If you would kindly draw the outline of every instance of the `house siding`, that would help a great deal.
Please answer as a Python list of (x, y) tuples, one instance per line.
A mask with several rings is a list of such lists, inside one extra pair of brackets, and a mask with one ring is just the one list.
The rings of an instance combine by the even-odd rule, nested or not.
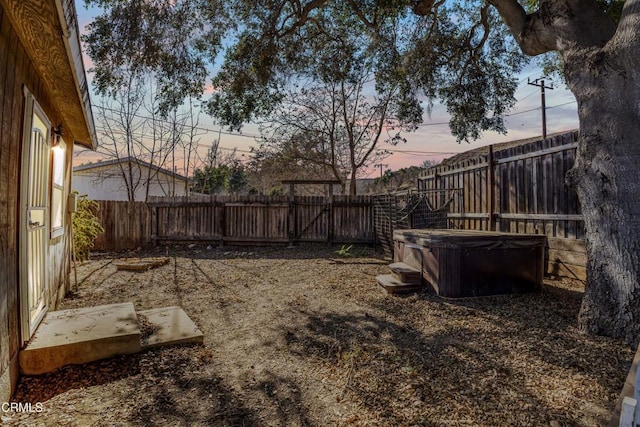
[[(86, 195), (93, 200), (128, 201), (127, 187), (123, 178), (119, 165), (109, 165), (100, 167), (74, 171), (73, 182), (73, 188), (81, 195)], [(161, 171), (151, 171), (147, 166), (134, 164), (133, 169), (134, 180), (137, 184), (134, 192), (135, 201), (146, 201), (147, 191), (147, 184), (149, 188), (148, 195), (161, 197), (170, 196), (188, 196), (188, 182), (183, 178), (176, 178), (174, 191), (174, 180), (172, 176)], [(153, 178), (147, 183), (146, 178), (150, 172)]]
[[(52, 100), (47, 95), (45, 87), (39, 74), (20, 41), (4, 9), (0, 5), (0, 403), (8, 400), (14, 389), (17, 379), (17, 355), (21, 345), (19, 305), (19, 247), (20, 211), (19, 207), (22, 147), (22, 131), (25, 100), (23, 86), (32, 93), (52, 123), (60, 123), (60, 117), (52, 108)], [(60, 252), (68, 244), (66, 232), (65, 235), (51, 242), (49, 252), (51, 261), (47, 267), (49, 272), (49, 311), (57, 306), (58, 296), (64, 294), (64, 287), (68, 286), (69, 260)], [(71, 163), (71, 153), (67, 154), (67, 164)], [(68, 213), (64, 225), (70, 223)], [(68, 144), (70, 152), (73, 146)]]

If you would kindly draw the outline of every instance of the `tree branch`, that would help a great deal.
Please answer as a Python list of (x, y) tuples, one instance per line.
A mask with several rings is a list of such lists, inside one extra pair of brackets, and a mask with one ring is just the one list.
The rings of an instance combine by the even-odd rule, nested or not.
[[(292, 23), (290, 27), (282, 32), (279, 36), (284, 37), (293, 34), (296, 30), (304, 25), (309, 19), (309, 14), (314, 10), (324, 5), (328, 0), (314, 0), (307, 3), (300, 11), (299, 9), (298, 19), (296, 22)], [(295, 3), (299, 5), (299, 1)]]
[(360, 8), (354, 0), (348, 0), (348, 3), (353, 11), (363, 24), (369, 28), (373, 30), (376, 30), (376, 24), (370, 21), (369, 21)]
[(539, 17), (539, 13), (529, 16), (517, 0), (488, 0), (488, 3), (494, 6), (498, 11), (500, 15), (524, 53), (532, 56), (548, 52), (556, 49), (556, 37), (549, 32), (550, 28), (541, 23)]
[(524, 9), (517, 0), (486, 0), (496, 8), (524, 53), (532, 56), (552, 51), (562, 52), (577, 47), (602, 47), (612, 37), (616, 27), (594, 0), (541, 0), (538, 11), (528, 15)]

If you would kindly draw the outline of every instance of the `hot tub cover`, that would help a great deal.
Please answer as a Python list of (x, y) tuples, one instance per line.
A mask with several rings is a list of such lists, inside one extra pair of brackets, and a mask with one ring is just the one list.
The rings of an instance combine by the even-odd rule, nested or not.
[(405, 230), (395, 230), (393, 234), (394, 240), (426, 247), (463, 248), (476, 248), (497, 249), (538, 247), (545, 244), (546, 235), (509, 233), (488, 231), (466, 230), (445, 230), (439, 229), (435, 230), (423, 229), (407, 229)]

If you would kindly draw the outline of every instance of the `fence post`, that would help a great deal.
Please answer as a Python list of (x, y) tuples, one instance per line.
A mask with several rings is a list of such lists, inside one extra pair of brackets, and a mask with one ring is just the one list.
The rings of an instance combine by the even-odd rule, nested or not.
[(151, 232), (153, 244), (154, 247), (156, 247), (158, 243), (158, 206), (152, 206), (152, 228)]
[(295, 206), (295, 185), (292, 181), (289, 185), (289, 202), (288, 223), (288, 227), (289, 247), (293, 247), (294, 245), (296, 223)]
[(328, 197), (327, 205), (328, 213), (328, 218), (327, 225), (328, 223), (327, 238), (327, 244), (330, 245), (333, 243), (334, 229), (333, 194), (333, 185), (328, 183), (328, 192), (329, 190)]
[(495, 231), (496, 229), (495, 197), (496, 188), (495, 187), (495, 171), (494, 156), (493, 145), (489, 145), (488, 164), (487, 191), (489, 202), (489, 219), (488, 217), (489, 224), (488, 231)]
[(220, 245), (223, 246), (225, 245), (225, 241), (227, 228), (227, 205), (226, 200), (219, 200), (218, 195), (213, 195), (214, 201), (213, 200), (214, 208), (219, 203), (221, 207), (220, 225), (221, 229), (221, 234)]

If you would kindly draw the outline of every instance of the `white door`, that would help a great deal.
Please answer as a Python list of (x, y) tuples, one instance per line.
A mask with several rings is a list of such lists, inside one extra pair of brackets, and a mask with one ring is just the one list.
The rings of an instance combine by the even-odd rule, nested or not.
[(24, 343), (33, 335), (47, 308), (46, 296), (48, 275), (46, 270), (47, 252), (49, 241), (49, 200), (50, 124), (45, 115), (31, 95), (26, 95), (25, 127), (23, 147), (23, 159), (21, 199), (21, 312), (22, 322), (22, 339)]

